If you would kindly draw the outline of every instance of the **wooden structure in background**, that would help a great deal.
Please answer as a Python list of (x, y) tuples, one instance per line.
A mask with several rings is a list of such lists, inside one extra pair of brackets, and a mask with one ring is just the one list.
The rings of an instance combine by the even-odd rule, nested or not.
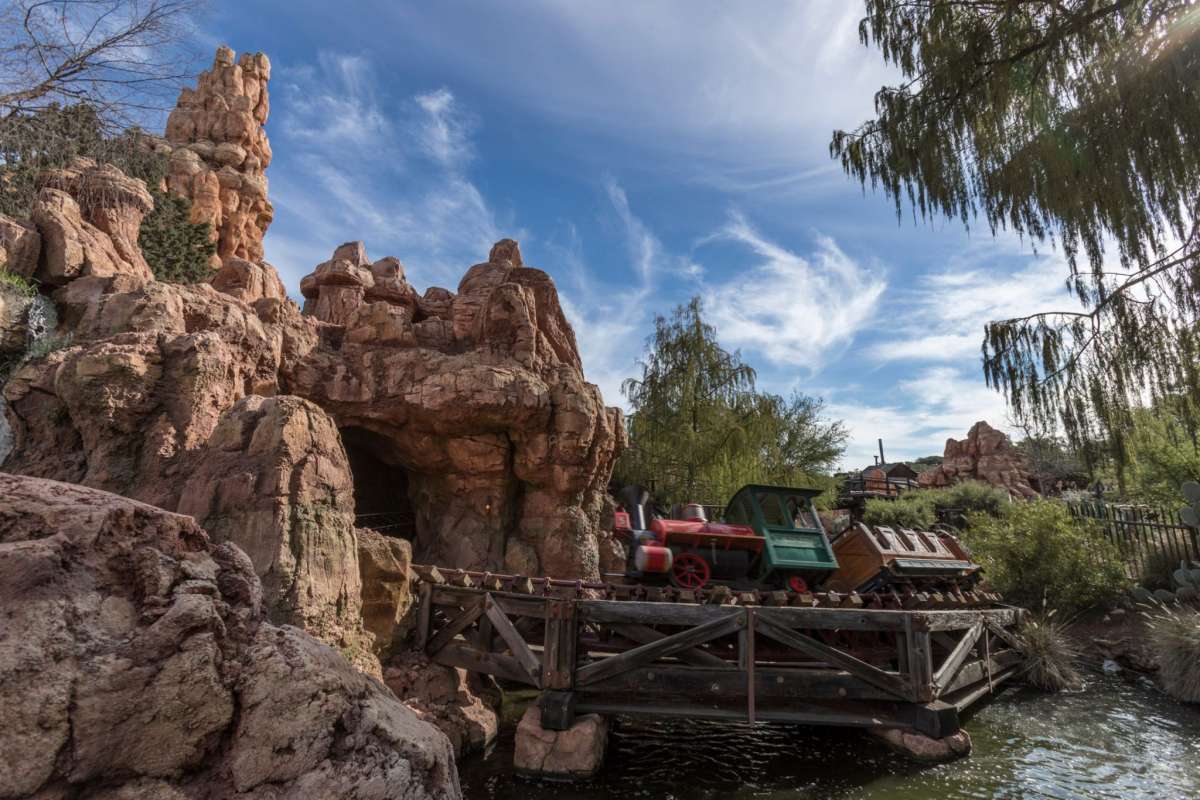
[(1025, 612), (1012, 607), (955, 607), (951, 599), (931, 608), (869, 609), (843, 595), (715, 591), (694, 597), (656, 593), (653, 589), (464, 572), (418, 566), (418, 646), (436, 663), (484, 673), (541, 690), (542, 725), (564, 731), (577, 713), (670, 716), (737, 721), (775, 721), (820, 725), (909, 728), (939, 739), (959, 730), (959, 714), (1015, 674), (1022, 659), (1012, 630)]

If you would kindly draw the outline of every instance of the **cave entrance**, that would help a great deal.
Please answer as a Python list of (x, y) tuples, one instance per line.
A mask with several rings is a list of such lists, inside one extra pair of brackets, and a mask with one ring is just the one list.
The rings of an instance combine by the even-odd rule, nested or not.
[(385, 437), (363, 428), (349, 427), (340, 430), (353, 478), (356, 526), (375, 530), (383, 534), (413, 541), (416, 534), (416, 515), (409, 494), (409, 472), (394, 455), (394, 448)]

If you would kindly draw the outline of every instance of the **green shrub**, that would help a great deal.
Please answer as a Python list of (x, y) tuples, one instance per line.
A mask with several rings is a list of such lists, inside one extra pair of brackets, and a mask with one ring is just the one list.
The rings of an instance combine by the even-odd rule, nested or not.
[(29, 296), (36, 294), (36, 287), (32, 282), (21, 276), (11, 272), (6, 269), (4, 264), (0, 262), (0, 285), (6, 286), (15, 289), (22, 294)]
[(1159, 668), (1159, 675), (1165, 690), (1175, 698), (1192, 703), (1200, 703), (1200, 612), (1190, 609), (1164, 609), (1150, 622), (1150, 640)]
[(968, 531), (963, 535), (976, 560), (983, 565), (988, 580), (1010, 602), (1033, 608), (1045, 606), (1066, 613), (1080, 611), (1124, 591), (1128, 583), (1120, 553), (1091, 521), (1074, 519), (1064, 504), (1048, 500), (1012, 503), (999, 518), (978, 512), (968, 515)]
[(207, 223), (191, 223), (190, 218), (191, 204), (189, 200), (172, 194), (153, 190), (155, 209), (143, 219), (139, 239), (139, 245), (146, 260), (156, 278), (161, 281), (186, 284), (203, 282), (213, 275), (208, 259), (216, 251), (216, 244), (210, 240), (211, 226)]
[(866, 502), (863, 518), (867, 524), (920, 529), (929, 529), (937, 520), (931, 491), (910, 491), (893, 500), (874, 498)]
[(935, 510), (942, 511), (949, 509), (958, 509), (965, 515), (973, 513), (984, 513), (994, 517), (1000, 516), (1012, 502), (1007, 491), (979, 481), (965, 481), (949, 487), (931, 492)]
[(1042, 690), (1054, 692), (1082, 688), (1083, 682), (1077, 667), (1080, 653), (1078, 648), (1068, 635), (1064, 624), (1054, 621), (1052, 613), (1043, 617), (1030, 620), (1020, 629), (1019, 634), (1024, 650), (1025, 660), (1022, 668), (1023, 676), (1028, 683)]

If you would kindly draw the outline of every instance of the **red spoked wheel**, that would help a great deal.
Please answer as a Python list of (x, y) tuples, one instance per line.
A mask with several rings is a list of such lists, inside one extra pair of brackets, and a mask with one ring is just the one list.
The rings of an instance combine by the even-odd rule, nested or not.
[(805, 593), (809, 590), (806, 582), (800, 575), (792, 575), (787, 578), (786, 584), (788, 589), (793, 592), (800, 593)]
[(703, 557), (693, 553), (677, 553), (674, 558), (672, 567), (671, 582), (677, 587), (685, 589), (698, 590), (703, 588), (708, 582), (711, 576), (711, 567)]

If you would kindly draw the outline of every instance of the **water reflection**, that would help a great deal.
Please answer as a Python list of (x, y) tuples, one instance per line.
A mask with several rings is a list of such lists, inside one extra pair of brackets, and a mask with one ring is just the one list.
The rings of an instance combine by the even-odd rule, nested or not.
[(867, 737), (852, 732), (777, 726), (748, 727), (702, 722), (621, 720), (612, 737), (605, 770), (588, 784), (549, 785), (526, 781), (511, 775), (513, 714), (509, 716), (499, 747), (487, 757), (463, 765), (463, 793), (471, 800), (595, 800), (606, 797), (699, 800), (714, 798), (801, 800), (824, 798), (910, 800), (933, 798), (973, 798), (1027, 800), (1034, 798), (1089, 798), (1121, 800), (1200, 798), (1200, 708), (1179, 706), (1143, 683), (1108, 677), (1095, 679), (1083, 693), (1054, 696), (1010, 690), (967, 721), (976, 751), (969, 759), (933, 768), (918, 768), (892, 755)]

